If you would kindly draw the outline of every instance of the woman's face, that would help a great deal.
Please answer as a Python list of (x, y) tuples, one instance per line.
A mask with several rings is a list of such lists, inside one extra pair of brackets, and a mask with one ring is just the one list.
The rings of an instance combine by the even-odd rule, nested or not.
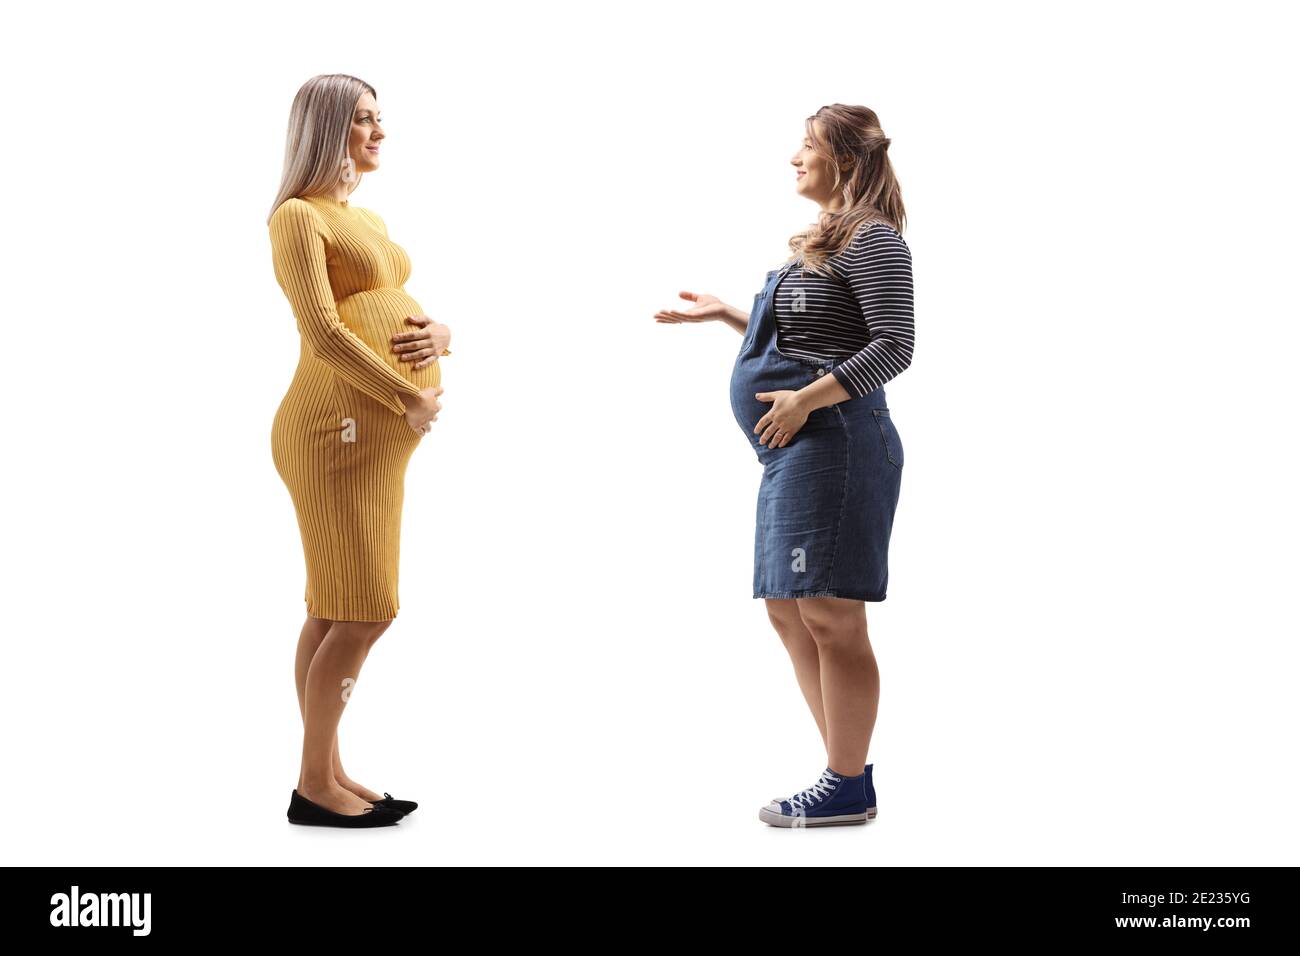
[(365, 92), (355, 105), (349, 140), (349, 153), (359, 174), (378, 169), (380, 161), (379, 146), (384, 136), (380, 123), (380, 113), (375, 98), (369, 92)]
[(796, 190), (801, 196), (822, 204), (832, 199), (835, 193), (833, 165), (829, 159), (814, 151), (811, 139), (805, 135), (800, 148), (790, 161), (796, 167)]

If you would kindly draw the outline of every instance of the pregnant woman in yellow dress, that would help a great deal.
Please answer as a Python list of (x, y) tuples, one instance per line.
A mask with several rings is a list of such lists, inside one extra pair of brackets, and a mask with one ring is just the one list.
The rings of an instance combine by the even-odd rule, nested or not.
[(293, 500), (305, 555), (307, 617), (298, 642), (295, 674), (304, 733), (301, 769), (287, 814), (292, 823), (364, 828), (393, 824), (415, 808), (415, 803), (372, 791), (346, 776), (338, 752), (337, 727), (367, 654), (398, 612), (398, 557), (405, 470), (410, 457), (440, 411), (441, 355), (449, 355), (450, 329), (428, 319), (404, 288), (411, 266), (404, 249), (389, 239), (385, 222), (371, 210), (354, 206), (348, 197), (363, 173), (378, 169), (382, 119), (373, 87), (349, 75), (324, 75), (309, 80), (296, 95), (290, 119), (282, 184), (268, 221), (275, 277), (290, 302), (301, 338), (300, 363), (272, 424), (273, 461)]

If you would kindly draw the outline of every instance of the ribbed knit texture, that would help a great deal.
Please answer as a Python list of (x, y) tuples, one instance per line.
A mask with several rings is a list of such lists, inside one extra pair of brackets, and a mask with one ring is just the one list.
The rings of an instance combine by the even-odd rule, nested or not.
[(866, 396), (910, 366), (915, 345), (912, 261), (909, 247), (899, 232), (886, 222), (870, 221), (860, 226), (845, 249), (828, 260), (832, 276), (805, 273), (797, 266), (779, 284), (774, 300), (778, 332), (778, 350), (787, 355), (817, 359), (844, 358), (831, 372), (853, 397)]
[(307, 614), (330, 620), (388, 621), (398, 613), (398, 570), (405, 468), (421, 437), (407, 425), (398, 392), (412, 394), (441, 383), (441, 362), (416, 370), (392, 351), (392, 334), (415, 329), (404, 317), (424, 314), (420, 305), (403, 290), (411, 269), (407, 252), (390, 240), (379, 214), (329, 197), (288, 198), (273, 214), (269, 228), (275, 276), (290, 303), (302, 341), (297, 371), (275, 415), (272, 430), (272, 457), (296, 509), (305, 557)]

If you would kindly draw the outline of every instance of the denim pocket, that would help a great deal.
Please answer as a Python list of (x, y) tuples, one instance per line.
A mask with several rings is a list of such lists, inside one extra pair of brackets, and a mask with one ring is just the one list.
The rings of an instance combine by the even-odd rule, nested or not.
[(873, 415), (879, 427), (888, 460), (892, 464), (901, 469), (904, 463), (904, 453), (900, 436), (890, 417), (890, 410), (886, 408), (873, 409)]

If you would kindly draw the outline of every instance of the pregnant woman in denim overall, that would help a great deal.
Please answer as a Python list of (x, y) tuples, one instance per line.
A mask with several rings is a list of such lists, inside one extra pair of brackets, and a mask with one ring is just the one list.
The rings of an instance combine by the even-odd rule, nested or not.
[[(775, 302), (777, 288), (802, 257), (769, 272), (748, 316), (710, 296), (682, 292), (695, 308), (657, 312), (659, 322), (723, 321), (744, 334), (731, 379), (731, 405), (737, 421), (763, 467), (756, 512), (753, 597), (766, 599), (769, 617), (792, 658), (798, 680), (827, 748), (827, 766), (816, 784), (789, 797), (774, 799), (759, 811), (760, 819), (774, 826), (799, 827), (865, 823), (877, 815), (871, 764), (864, 764), (879, 702), (879, 676), (867, 633), (864, 601), (884, 601), (888, 582), (888, 549), (901, 482), (903, 447), (881, 387), (855, 398), (830, 373), (846, 359), (798, 357), (779, 351)], [(879, 176), (845, 175), (844, 163), (880, 163), (892, 189), (892, 206), (901, 214), (896, 184), (880, 143), (887, 144), (874, 113), (861, 107), (825, 107), (808, 120), (808, 139), (794, 158), (801, 195), (817, 200), (828, 213), (841, 207), (833, 163), (840, 163), (841, 178), (851, 184), (882, 181)], [(860, 228), (870, 228), (872, 219), (887, 221), (894, 217), (869, 214)]]

